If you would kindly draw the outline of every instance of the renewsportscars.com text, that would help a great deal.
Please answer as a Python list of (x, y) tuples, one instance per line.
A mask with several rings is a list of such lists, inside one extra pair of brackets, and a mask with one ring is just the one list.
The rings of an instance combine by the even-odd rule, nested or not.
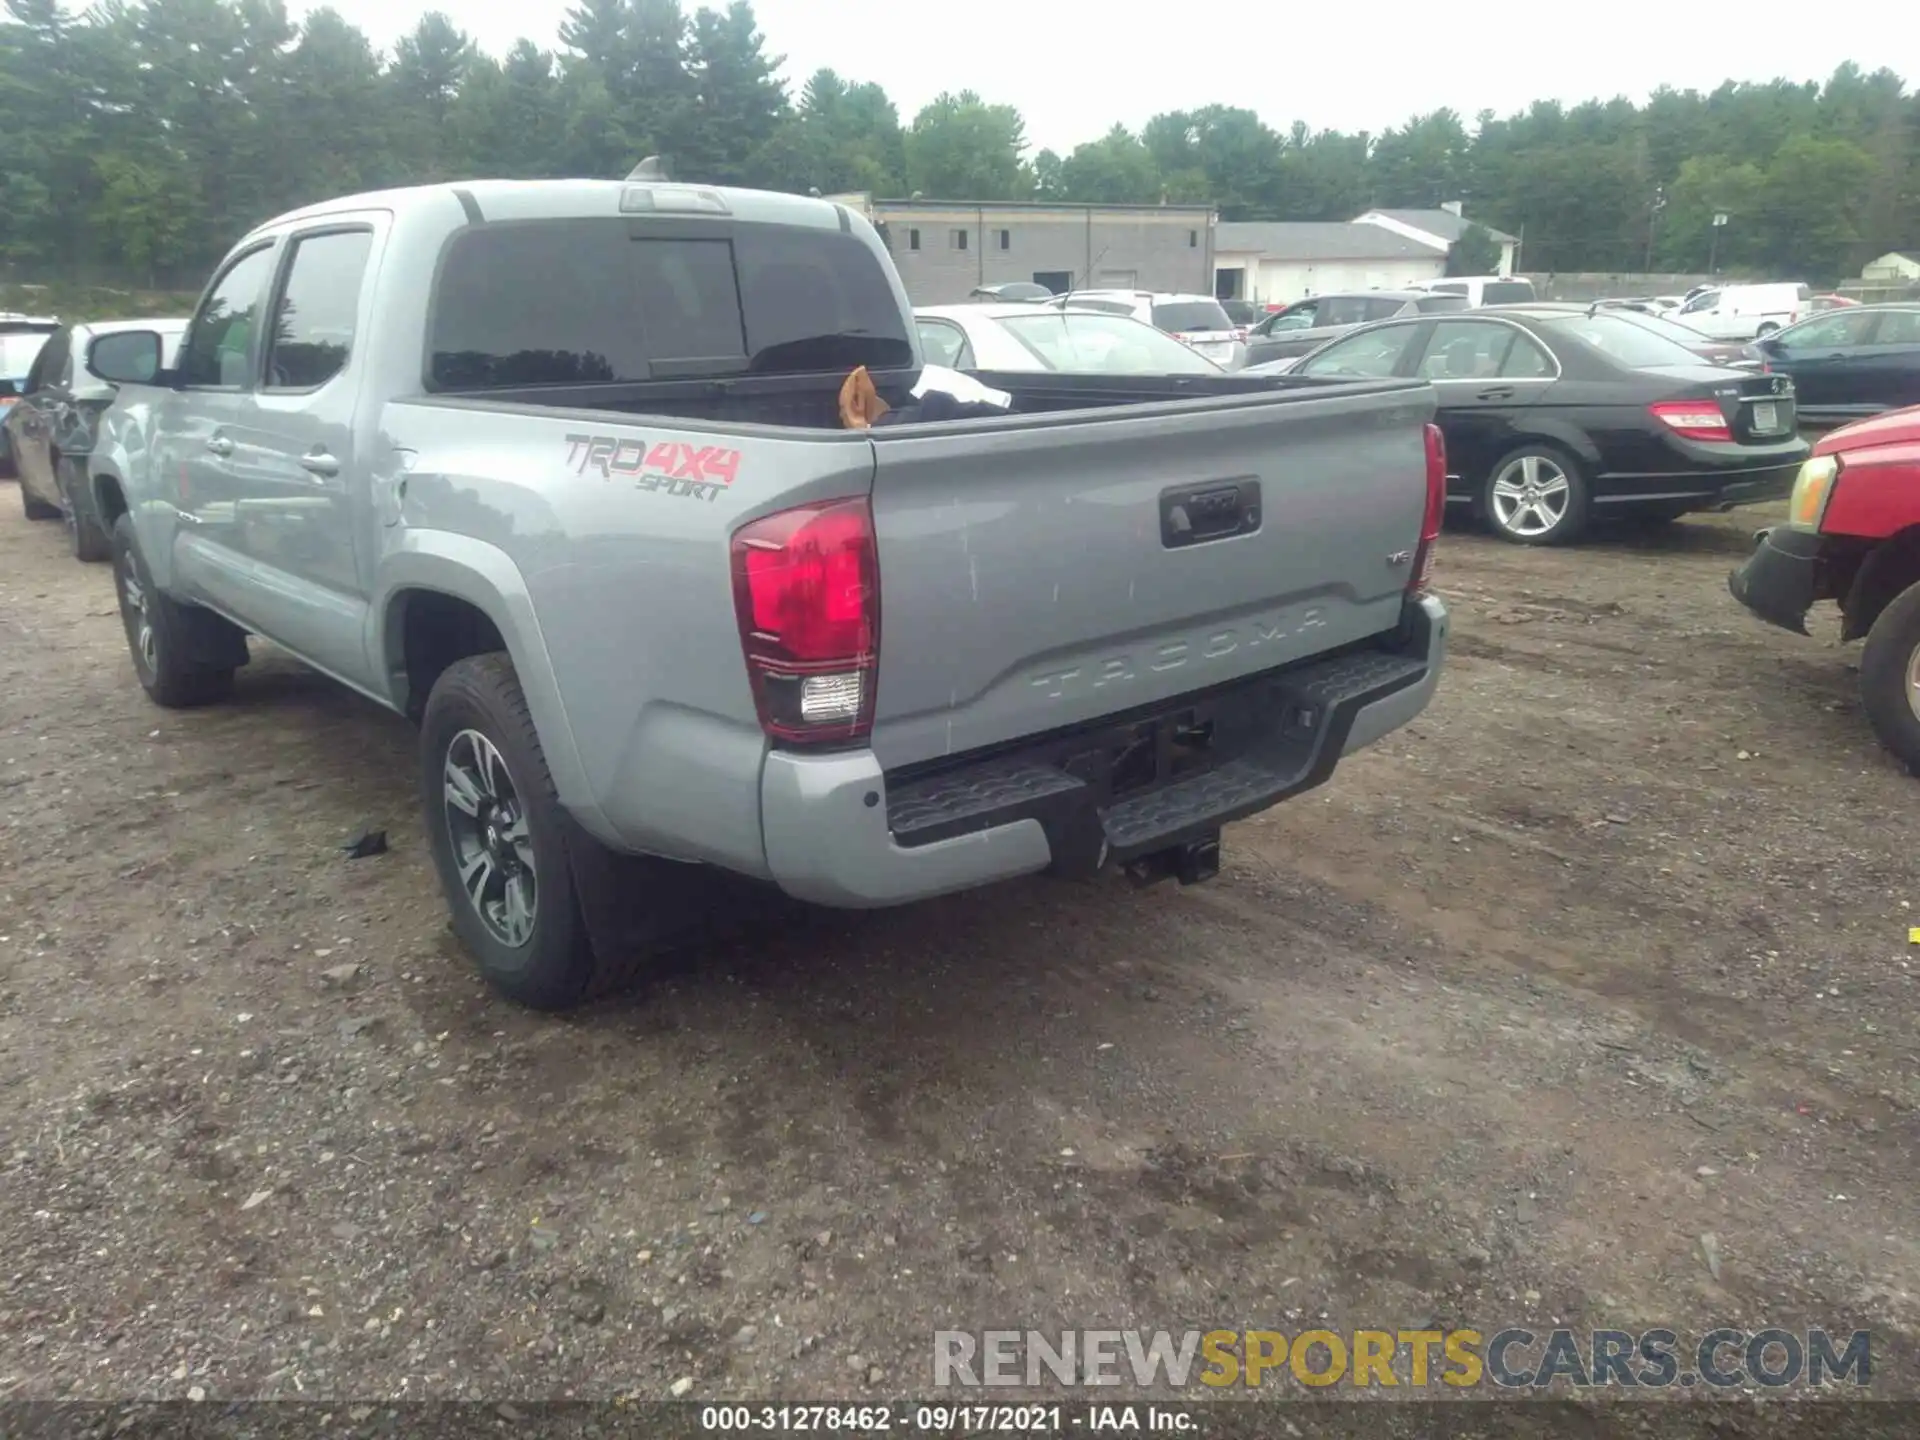
[(1292, 1335), (1272, 1330), (1154, 1331), (941, 1331), (934, 1334), (933, 1380), (936, 1388), (1158, 1386), (1228, 1388), (1293, 1383), (1311, 1388), (1476, 1387), (1539, 1390), (1551, 1387), (1695, 1388), (1867, 1386), (1871, 1378), (1871, 1332), (1716, 1329), (1688, 1339), (1669, 1329), (1583, 1331), (1510, 1327), (1489, 1333), (1476, 1330), (1307, 1330)]

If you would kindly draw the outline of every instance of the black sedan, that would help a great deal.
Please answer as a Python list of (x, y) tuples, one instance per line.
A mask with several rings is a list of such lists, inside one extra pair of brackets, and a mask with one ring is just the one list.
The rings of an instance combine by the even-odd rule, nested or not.
[(1503, 538), (1521, 544), (1558, 544), (1574, 540), (1597, 514), (1656, 519), (1785, 497), (1811, 448), (1798, 434), (1793, 382), (1784, 376), (1735, 371), (1703, 364), (1692, 352), (1622, 315), (1505, 307), (1445, 318), (1413, 316), (1366, 326), (1334, 340), (1285, 372), (1306, 379), (1360, 376), (1426, 378), (1439, 395), (1437, 420), (1448, 447), (1448, 502), (1469, 508)]
[(1296, 301), (1256, 324), (1248, 336), (1248, 366), (1304, 355), (1361, 324), (1405, 315), (1451, 313), (1470, 308), (1465, 296), (1414, 291), (1371, 291), (1322, 295)]
[(1920, 403), (1920, 303), (1909, 302), (1857, 306), (1828, 310), (1756, 341), (1748, 351), (1770, 371), (1792, 376), (1803, 420), (1810, 424), (1833, 425)]

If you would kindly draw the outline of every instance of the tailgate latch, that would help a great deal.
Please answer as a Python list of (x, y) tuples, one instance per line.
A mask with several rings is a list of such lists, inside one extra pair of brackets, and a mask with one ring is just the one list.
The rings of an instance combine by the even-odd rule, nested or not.
[(1261, 516), (1259, 480), (1249, 477), (1234, 480), (1201, 482), (1167, 489), (1159, 497), (1162, 541), (1165, 548), (1180, 548), (1258, 531)]

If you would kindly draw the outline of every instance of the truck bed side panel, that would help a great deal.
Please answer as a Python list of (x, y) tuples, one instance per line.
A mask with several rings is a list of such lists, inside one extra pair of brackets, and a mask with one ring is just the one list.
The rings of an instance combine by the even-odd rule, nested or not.
[[(884, 427), (873, 432), (878, 460), (874, 491), (883, 600), (874, 751), (889, 770), (1040, 734), (1223, 683), (1394, 629), (1425, 507), (1424, 426), (1435, 404), (1428, 386), (1392, 383), (1141, 406), (1123, 415), (1095, 411), (1023, 416), (938, 427)], [(1260, 511), (1245, 533), (1170, 547), (1169, 491), (1254, 496)]]
[(498, 546), (519, 570), (548, 653), (588, 793), (560, 798), (581, 813), (596, 802), (620, 820), (617, 842), (626, 848), (719, 863), (751, 875), (765, 872), (759, 813), (760, 774), (766, 747), (746, 678), (730, 576), (729, 536), (741, 525), (765, 513), (811, 500), (867, 494), (873, 469), (872, 449), (864, 435), (751, 426), (722, 428), (686, 421), (474, 401), (416, 400), (391, 403), (381, 429), (414, 457), (384, 549), (389, 554), (407, 549), (420, 531), (450, 531)]

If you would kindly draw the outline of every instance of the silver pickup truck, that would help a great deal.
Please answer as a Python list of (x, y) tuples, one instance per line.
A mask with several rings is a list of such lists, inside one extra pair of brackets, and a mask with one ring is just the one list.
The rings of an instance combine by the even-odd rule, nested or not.
[[(632, 180), (447, 184), (338, 199), (263, 223), (229, 253), (204, 293), (172, 370), (131, 358), (88, 464), (91, 495), (111, 531), (121, 611), (138, 680), (165, 707), (226, 697), (256, 635), (420, 724), (424, 824), (461, 940), (496, 987), (529, 1006), (564, 1008), (618, 979), (677, 931), (701, 866), (771, 882), (794, 897), (843, 908), (893, 905), (1036, 872), (1201, 879), (1217, 868), (1220, 827), (1325, 781), (1341, 756), (1410, 721), (1435, 691), (1447, 614), (1425, 586), (1443, 502), (1444, 457), (1424, 382), (989, 374), (1013, 407), (991, 418), (842, 429), (836, 397), (851, 367), (865, 365), (890, 404), (905, 405), (923, 369), (910, 307), (881, 238), (861, 216), (823, 199)], [(629, 918), (612, 934), (610, 892)]]

